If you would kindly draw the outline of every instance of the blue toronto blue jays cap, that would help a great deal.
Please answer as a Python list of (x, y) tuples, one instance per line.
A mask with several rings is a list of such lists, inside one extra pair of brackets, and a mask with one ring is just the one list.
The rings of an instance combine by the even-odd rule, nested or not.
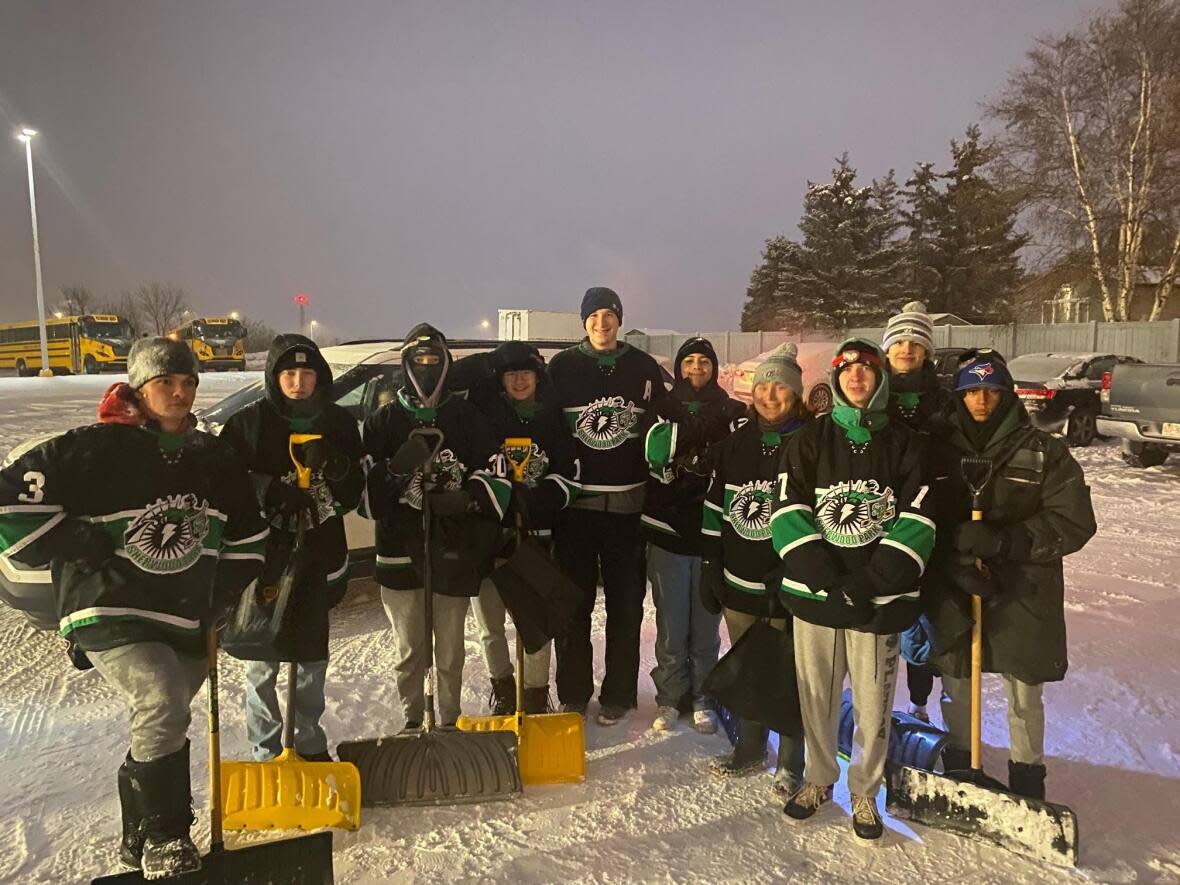
[(989, 387), (1011, 391), (1013, 387), (1013, 380), (1005, 362), (996, 355), (976, 357), (962, 365), (955, 376), (955, 391), (959, 392), (981, 387)]

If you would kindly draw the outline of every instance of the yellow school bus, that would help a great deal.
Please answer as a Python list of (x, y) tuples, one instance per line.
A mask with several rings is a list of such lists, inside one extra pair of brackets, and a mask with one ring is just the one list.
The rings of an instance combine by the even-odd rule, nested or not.
[(201, 317), (195, 318), (181, 326), (168, 332), (168, 337), (187, 343), (197, 358), (201, 370), (216, 369), (241, 371), (245, 369), (245, 330), (240, 321), (231, 317)]
[[(56, 374), (96, 374), (103, 371), (125, 371), (128, 350), (134, 338), (133, 330), (127, 321), (113, 313), (49, 318), (46, 322), (49, 368)], [(0, 369), (15, 369), (18, 375), (36, 375), (42, 369), (39, 325), (37, 321), (15, 323), (0, 323)]]

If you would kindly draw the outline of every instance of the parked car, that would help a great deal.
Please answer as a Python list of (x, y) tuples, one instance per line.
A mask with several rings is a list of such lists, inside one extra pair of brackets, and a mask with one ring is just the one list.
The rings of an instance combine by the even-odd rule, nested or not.
[(1135, 358), (1123, 355), (1096, 353), (1038, 353), (1019, 356), (1009, 362), (1008, 367), (1014, 380), (1016, 393), (1024, 403), (1035, 426), (1046, 431), (1062, 434), (1071, 446), (1089, 446), (1098, 434), (1097, 425), (1103, 376), (1117, 365), (1142, 362)]
[(939, 384), (948, 390), (953, 390), (955, 377), (958, 370), (960, 357), (973, 348), (955, 347), (936, 348), (932, 361), (934, 365)]
[(1102, 411), (1097, 420), (1098, 431), (1104, 435), (1122, 439), (1122, 456), (1125, 462), (1134, 467), (1151, 467), (1163, 464), (1171, 452), (1180, 452), (1180, 364), (1144, 364), (1125, 362), (1104, 373), (1101, 393)]
[[(831, 411), (833, 403), (832, 393), (828, 382), (833, 354), (840, 342), (809, 342), (798, 345), (799, 351), (797, 359), (802, 370), (805, 402), (813, 413), (820, 414)], [(759, 365), (772, 353), (773, 349), (741, 363), (734, 372), (733, 396), (746, 403), (751, 403), (753, 377)]]

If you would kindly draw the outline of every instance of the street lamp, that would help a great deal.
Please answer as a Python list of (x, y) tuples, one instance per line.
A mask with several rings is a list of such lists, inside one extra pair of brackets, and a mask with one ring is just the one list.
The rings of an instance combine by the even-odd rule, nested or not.
[(37, 131), (23, 126), (15, 138), (25, 145), (33, 242), (35, 277), (40, 335), (41, 365), (40, 376), (51, 377), (53, 373), (49, 365), (46, 324), (40, 255), (31, 144), (33, 137), (37, 136)]
[(240, 312), (236, 310), (230, 312), (229, 316), (235, 320), (240, 320)]
[(486, 330), (490, 328), (490, 321), (487, 319), (482, 319), (480, 325), (482, 329)]

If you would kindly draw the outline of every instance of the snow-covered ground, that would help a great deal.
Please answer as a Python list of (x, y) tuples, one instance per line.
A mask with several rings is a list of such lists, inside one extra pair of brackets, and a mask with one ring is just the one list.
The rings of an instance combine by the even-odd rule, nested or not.
[[(1077, 811), (1081, 832), (1081, 867), (1075, 872), (1047, 868), (990, 847), (890, 819), (882, 845), (865, 848), (850, 833), (847, 789), (837, 788), (837, 805), (809, 822), (794, 825), (782, 815), (768, 776), (722, 782), (704, 773), (706, 759), (728, 748), (724, 737), (700, 737), (684, 726), (676, 735), (657, 735), (648, 730), (655, 706), (649, 677), (641, 676), (639, 711), (615, 729), (587, 724), (588, 778), (583, 785), (530, 788), (520, 801), (424, 810), (366, 809), (360, 831), (334, 833), (337, 883), (493, 881), (532, 882), (844, 881), (867, 882), (1049, 882), (1082, 879), (1105, 882), (1180, 882), (1180, 559), (1180, 462), (1142, 471), (1124, 466), (1111, 443), (1077, 451), (1091, 483), (1100, 525), (1098, 537), (1067, 561), (1071, 665), (1067, 681), (1047, 687), (1049, 794)], [(53, 636), (32, 630), (19, 615), (2, 608), (0, 619), (0, 882), (64, 883), (115, 870), (118, 823), (115, 770), (127, 745), (127, 718), (116, 695), (92, 672), (74, 672)], [(390, 633), (372, 587), (356, 586), (334, 617), (326, 726), (332, 741), (387, 734), (401, 726), (393, 681)], [(0, 456), (23, 439), (90, 421), (107, 378), (0, 379)], [(227, 757), (246, 757), (241, 664), (222, 657), (222, 747)], [(991, 679), (985, 682), (984, 759), (992, 773), (1005, 772), (1006, 725), (1001, 687)], [(487, 683), (473, 622), (468, 623), (465, 710), (481, 712)], [(253, 376), (204, 375), (198, 404), (209, 404)], [(650, 671), (655, 627), (650, 602), (643, 629), (643, 673)], [(194, 751), (194, 785), (198, 805), (207, 801), (204, 754)], [(193, 743), (202, 747), (204, 693), (194, 701)], [(197, 839), (207, 845), (207, 818), (200, 814)], [(229, 834), (230, 847), (261, 836)], [(604, 613), (594, 614), (599, 634)]]

